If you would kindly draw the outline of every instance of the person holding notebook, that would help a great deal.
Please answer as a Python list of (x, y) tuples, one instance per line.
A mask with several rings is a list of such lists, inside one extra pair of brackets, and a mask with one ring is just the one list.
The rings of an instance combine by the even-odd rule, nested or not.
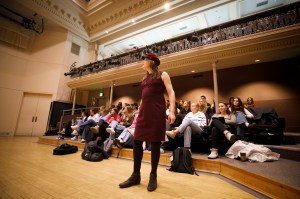
[(236, 119), (235, 115), (229, 112), (227, 104), (223, 102), (219, 102), (218, 109), (219, 109), (219, 113), (214, 114), (211, 118), (210, 122), (209, 123), (209, 131), (211, 134), (212, 142), (212, 146), (210, 155), (207, 157), (210, 159), (214, 159), (218, 157), (218, 152), (219, 144), (220, 140), (227, 138), (233, 144), (236, 140), (236, 135), (230, 132), (230, 128), (231, 126), (236, 124)]

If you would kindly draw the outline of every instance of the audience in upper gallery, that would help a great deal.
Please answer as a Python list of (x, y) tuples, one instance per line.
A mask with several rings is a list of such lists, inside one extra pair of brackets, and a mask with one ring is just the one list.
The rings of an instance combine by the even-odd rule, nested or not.
[(176, 130), (166, 131), (166, 135), (173, 139), (175, 138), (177, 134), (183, 134), (184, 136), (184, 147), (190, 149), (191, 144), (191, 140), (192, 134), (201, 134), (204, 132), (204, 128), (207, 124), (207, 119), (204, 113), (199, 111), (199, 104), (197, 103), (192, 103), (190, 108), (191, 110), (184, 118), (181, 124)]
[(79, 129), (83, 130), (81, 138), (81, 142), (84, 143), (87, 141), (91, 141), (93, 138), (93, 134), (91, 134), (89, 133), (90, 129), (90, 127), (96, 126), (99, 121), (100, 117), (99, 113), (96, 113), (99, 111), (95, 108), (91, 108), (90, 111), (90, 115), (87, 120), (88, 121), (83, 122), (83, 123), (72, 126), (71, 127), (72, 129), (77, 131), (78, 132), (81, 130)]
[[(132, 114), (132, 109), (130, 105), (126, 105), (124, 109), (123, 110), (122, 114), (121, 119), (119, 122), (116, 120), (111, 121), (111, 122), (106, 130), (108, 133), (115, 134), (115, 130), (119, 131), (119, 132), (124, 130), (127, 126), (128, 128), (132, 123), (134, 116)], [(113, 136), (112, 139), (114, 139)]]
[[(64, 124), (63, 129), (59, 132), (58, 133), (59, 136), (55, 139), (64, 139), (65, 136), (69, 137), (71, 134), (71, 126), (76, 124), (74, 123), (80, 124), (86, 121), (88, 117), (88, 113), (87, 111), (83, 111), (82, 113), (81, 111), (81, 115), (78, 119), (77, 117), (75, 122), (74, 119), (70, 120)], [(72, 124), (73, 123), (75, 124)]]
[(182, 114), (182, 118), (184, 118), (186, 115), (187, 114), (190, 112), (191, 112), (190, 106), (190, 102), (186, 100), (185, 99), (182, 105), (182, 109), (180, 111), (181, 116)]
[[(211, 136), (211, 140), (212, 146), (210, 155), (207, 157), (210, 159), (214, 159), (218, 157), (218, 152), (219, 146), (221, 141), (226, 139), (230, 141), (232, 143), (236, 141), (236, 137), (235, 134), (231, 133), (231, 132), (235, 131), (236, 117), (235, 115), (230, 113), (228, 109), (227, 104), (223, 102), (219, 102), (219, 104), (218, 109), (220, 113), (218, 114), (214, 114), (211, 118), (210, 122), (209, 123), (209, 129), (208, 131)], [(224, 118), (223, 122), (221, 119)]]
[(244, 105), (245, 108), (256, 108), (256, 104), (254, 103), (254, 99), (252, 97), (248, 97), (246, 101), (248, 102), (245, 104)]
[(248, 118), (252, 118), (254, 117), (252, 113), (251, 113), (245, 108), (244, 107), (242, 102), (240, 98), (236, 97), (235, 97), (233, 101), (233, 103), (230, 110), (233, 114), (235, 114), (237, 121), (237, 134), (241, 140), (245, 140), (244, 133), (245, 135), (246, 127), (252, 127), (249, 123), (247, 119)]

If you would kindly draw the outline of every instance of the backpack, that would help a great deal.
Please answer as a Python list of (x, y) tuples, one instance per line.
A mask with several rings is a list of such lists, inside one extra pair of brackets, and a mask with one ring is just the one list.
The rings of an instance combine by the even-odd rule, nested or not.
[(104, 152), (103, 146), (103, 142), (95, 140), (93, 141), (89, 141), (91, 142), (86, 143), (84, 150), (81, 155), (82, 159), (89, 161), (94, 161), (92, 162), (101, 161), (104, 159), (108, 159), (109, 156), (105, 150)]
[(78, 147), (76, 146), (70, 145), (66, 143), (64, 143), (54, 149), (53, 150), (53, 155), (63, 155), (75, 153), (78, 151)]
[(192, 165), (192, 161), (191, 152), (187, 149), (183, 147), (179, 147), (173, 151), (171, 158), (171, 166), (168, 170), (170, 171), (182, 173), (196, 174), (198, 177), (198, 175), (193, 166)]

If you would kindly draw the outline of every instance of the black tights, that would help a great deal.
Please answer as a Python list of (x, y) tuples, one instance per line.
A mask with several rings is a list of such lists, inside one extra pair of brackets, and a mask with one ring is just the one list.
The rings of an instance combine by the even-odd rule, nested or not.
[[(135, 140), (134, 143), (133, 154), (134, 152), (134, 173), (140, 173), (141, 163), (143, 156), (143, 146), (142, 148), (143, 141)], [(151, 142), (151, 172), (152, 174), (156, 174), (157, 172), (158, 163), (160, 158), (160, 148), (161, 142)]]

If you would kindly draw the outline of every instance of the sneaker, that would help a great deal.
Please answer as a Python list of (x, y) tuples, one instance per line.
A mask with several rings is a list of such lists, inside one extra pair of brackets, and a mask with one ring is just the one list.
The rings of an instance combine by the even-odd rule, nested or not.
[(65, 133), (62, 129), (62, 131), (60, 131), (59, 130), (58, 135), (65, 135)]
[(75, 135), (74, 137), (70, 138), (72, 141), (76, 141), (77, 140), (77, 136)]
[(236, 140), (236, 136), (228, 131), (227, 130), (225, 137), (232, 143), (234, 143)]
[(75, 136), (79, 135), (77, 130), (72, 130), (74, 131), (70, 134), (74, 136)]
[(165, 153), (164, 149), (160, 148), (160, 152), (161, 154)]
[(175, 131), (173, 130), (171, 131), (166, 131), (166, 135), (173, 139), (175, 139), (176, 135)]
[(84, 143), (87, 141), (85, 139), (80, 139), (82, 140), (79, 142)]
[(115, 132), (113, 128), (106, 128), (106, 130), (108, 133), (115, 134)]
[(216, 159), (218, 156), (218, 149), (213, 148), (209, 150), (211, 150), (210, 156), (209, 154), (208, 159)]
[(99, 133), (99, 126), (98, 125), (96, 126), (90, 128), (90, 129), (92, 133), (97, 134)]
[(56, 140), (63, 140), (65, 138), (63, 136), (60, 136), (56, 137)]
[(146, 142), (144, 141), (142, 145), (144, 151), (145, 149), (146, 151)]
[(78, 125), (73, 125), (75, 126), (71, 126), (72, 131), (73, 130), (75, 130), (79, 131), (80, 129)]
[(122, 148), (122, 144), (120, 140), (117, 138), (113, 140), (113, 145), (117, 146), (118, 148)]

